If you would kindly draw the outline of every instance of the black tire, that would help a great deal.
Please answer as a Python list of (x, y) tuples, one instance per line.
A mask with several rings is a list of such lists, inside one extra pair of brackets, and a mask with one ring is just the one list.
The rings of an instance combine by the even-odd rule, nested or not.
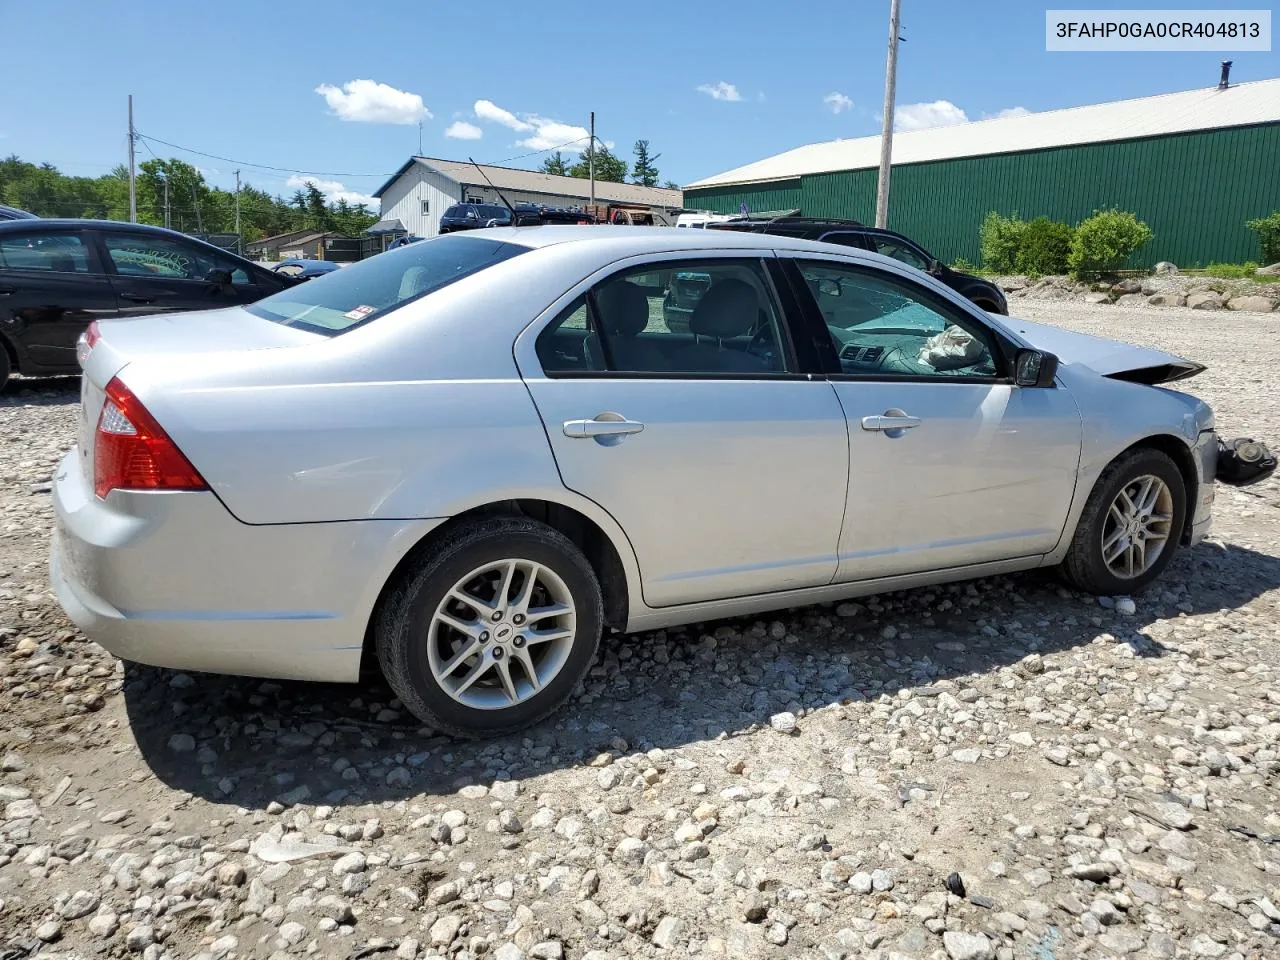
[[(1097, 595), (1127, 595), (1140, 591), (1160, 575), (1172, 559), (1180, 542), (1186, 518), (1187, 501), (1185, 484), (1181, 472), (1169, 456), (1152, 448), (1138, 448), (1120, 456), (1103, 470), (1085, 506), (1061, 569), (1066, 580), (1078, 589)], [(1122, 577), (1112, 572), (1103, 559), (1102, 540), (1104, 526), (1110, 506), (1122, 490), (1137, 479), (1147, 475), (1155, 476), (1164, 482), (1172, 495), (1173, 507), (1169, 536), (1162, 550), (1149, 569), (1135, 577)]]
[[(603, 626), (603, 602), (598, 579), (582, 551), (567, 537), (545, 524), (519, 517), (497, 517), (469, 523), (452, 531), (425, 556), (406, 569), (384, 602), (375, 627), (375, 650), (384, 677), (405, 706), (431, 728), (459, 737), (475, 738), (507, 735), (537, 723), (563, 706), (594, 660)], [(471, 571), (488, 563), (508, 558), (528, 559), (551, 569), (569, 590), (576, 612), (575, 633), (564, 665), (542, 690), (518, 704), (498, 709), (481, 709), (459, 702), (446, 691), (432, 673), (427, 653), (428, 633), (432, 617), (448, 591)]]

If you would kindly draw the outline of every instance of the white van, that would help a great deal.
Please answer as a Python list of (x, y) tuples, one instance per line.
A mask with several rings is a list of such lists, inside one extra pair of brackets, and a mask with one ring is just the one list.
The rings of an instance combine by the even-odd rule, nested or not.
[(703, 213), (687, 213), (677, 215), (676, 224), (677, 228), (705, 229), (708, 223), (721, 222), (736, 219), (734, 215)]

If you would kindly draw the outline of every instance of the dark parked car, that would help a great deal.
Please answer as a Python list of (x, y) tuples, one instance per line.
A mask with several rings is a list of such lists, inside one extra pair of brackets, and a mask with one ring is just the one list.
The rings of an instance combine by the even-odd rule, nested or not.
[(34, 375), (77, 373), (76, 344), (81, 333), (92, 320), (180, 311), (203, 310), (249, 303), (299, 283), (209, 244), (169, 230), (144, 225), (94, 220), (23, 219), (0, 222), (0, 387), (13, 371)]
[(460, 203), (451, 206), (442, 215), (439, 226), (439, 234), (489, 227), (510, 226), (526, 226), (545, 224), (590, 224), (595, 222), (595, 218), (584, 211), (525, 203), (515, 203), (515, 218), (506, 206), (495, 204)]
[(36, 215), (19, 208), (4, 205), (0, 205), (0, 221), (17, 220), (22, 219), (26, 220), (33, 219), (39, 219)]
[(1009, 312), (1004, 292), (996, 285), (985, 279), (956, 271), (944, 264), (913, 240), (892, 231), (869, 227), (855, 220), (798, 217), (783, 217), (771, 219), (747, 217), (707, 224), (707, 229), (721, 229), (763, 233), (815, 240), (867, 250), (888, 256), (928, 273), (945, 285), (971, 300), (986, 311), (1005, 315)]

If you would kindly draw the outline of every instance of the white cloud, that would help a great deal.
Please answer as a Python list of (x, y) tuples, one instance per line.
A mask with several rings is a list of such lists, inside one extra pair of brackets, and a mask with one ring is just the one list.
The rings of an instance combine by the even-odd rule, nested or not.
[(476, 101), (473, 109), (477, 118), (483, 120), (500, 124), (518, 132), (525, 132), (534, 130), (533, 125), (519, 119), (513, 113), (498, 106), (490, 100), (481, 99)]
[(988, 119), (992, 118), (999, 119), (1025, 116), (1033, 112), (1024, 107), (1017, 106), (1009, 108), (1003, 109), (991, 116), (983, 117)]
[(312, 184), (325, 195), (327, 202), (336, 203), (340, 200), (346, 200), (350, 205), (365, 204), (377, 208), (379, 203), (373, 196), (348, 190), (342, 182), (298, 175), (290, 175), (286, 183), (286, 187), (291, 190), (305, 189), (308, 182)]
[(912, 131), (967, 122), (968, 118), (965, 112), (959, 107), (947, 100), (909, 104), (897, 108), (894, 115), (895, 121), (894, 125), (895, 131)]
[(823, 102), (830, 111), (834, 114), (838, 114), (852, 108), (854, 104), (853, 100), (845, 94), (838, 92), (831, 92), (823, 98)]
[(315, 92), (323, 96), (333, 113), (345, 121), (412, 125), (433, 117), (432, 113), (426, 108), (420, 95), (407, 92), (373, 80), (357, 79), (346, 83), (340, 88), (327, 84), (316, 87)]
[(488, 100), (477, 100), (474, 105), (474, 112), (477, 119), (499, 124), (519, 133), (525, 133), (530, 135), (516, 141), (517, 145), (540, 151), (548, 150), (564, 146), (585, 146), (590, 136), (587, 128), (543, 117), (537, 114), (516, 114)]
[(459, 120), (450, 125), (444, 132), (445, 137), (450, 138), (464, 140), (478, 140), (483, 136), (483, 132), (481, 128), (468, 122)]
[(708, 95), (716, 100), (729, 101), (741, 101), (742, 97), (735, 85), (722, 81), (712, 84), (703, 84), (697, 87), (697, 91)]

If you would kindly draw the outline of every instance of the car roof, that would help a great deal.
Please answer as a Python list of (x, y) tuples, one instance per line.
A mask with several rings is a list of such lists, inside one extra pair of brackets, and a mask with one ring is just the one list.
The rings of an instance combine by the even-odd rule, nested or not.
[(620, 256), (675, 250), (722, 249), (741, 249), (745, 251), (764, 251), (779, 249), (839, 251), (852, 254), (853, 249), (799, 238), (756, 232), (730, 231), (693, 231), (671, 227), (658, 227), (623, 225), (547, 225), (496, 227), (466, 232), (467, 237), (492, 239), (532, 248), (571, 243), (605, 243), (617, 248)]
[(6, 221), (0, 222), (0, 229), (64, 229), (69, 227), (122, 229), (193, 240), (199, 240), (182, 233), (161, 227), (138, 223), (88, 218), (37, 218), (35, 219)]

